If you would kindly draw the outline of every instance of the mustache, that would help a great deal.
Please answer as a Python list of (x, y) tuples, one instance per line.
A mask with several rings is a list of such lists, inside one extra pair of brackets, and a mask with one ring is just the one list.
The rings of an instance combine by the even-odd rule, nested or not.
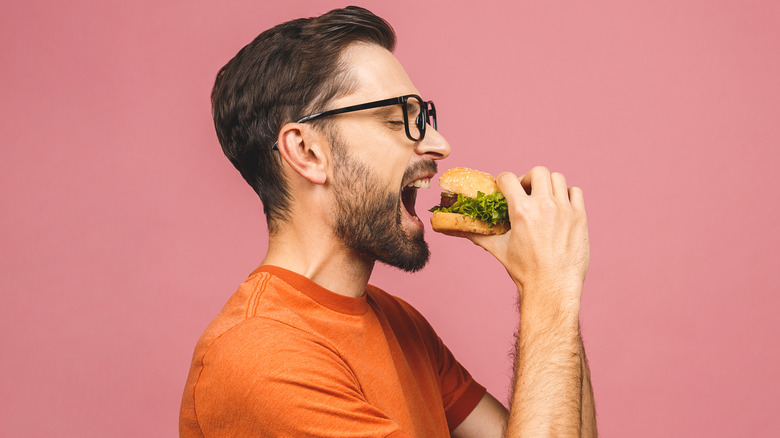
[(414, 164), (406, 170), (403, 176), (403, 181), (408, 181), (419, 175), (434, 173), (438, 173), (438, 166), (435, 160), (424, 160)]

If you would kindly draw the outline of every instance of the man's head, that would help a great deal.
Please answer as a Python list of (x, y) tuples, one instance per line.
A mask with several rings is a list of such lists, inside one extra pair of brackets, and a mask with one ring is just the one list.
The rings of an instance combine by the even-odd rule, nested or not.
[(259, 196), (262, 201), (270, 230), (286, 219), (290, 208), (289, 189), (282, 170), (282, 157), (272, 148), (283, 125), (296, 120), (322, 107), (335, 97), (349, 93), (356, 85), (340, 61), (342, 52), (350, 45), (359, 42), (377, 45), (391, 52), (395, 45), (395, 33), (387, 22), (367, 10), (357, 7), (349, 7), (329, 12), (318, 17), (290, 21), (265, 31), (243, 49), (219, 71), (212, 94), (213, 115), (217, 134), (225, 154)]
[[(391, 52), (394, 44), (394, 32), (383, 20), (360, 8), (331, 11), (319, 18), (289, 22), (263, 33), (220, 72), (214, 92), (214, 109), (218, 135), (226, 153), (263, 200), (272, 236), (276, 230), (293, 231), (325, 224), (315, 239), (328, 233), (354, 252), (406, 270), (417, 270), (427, 262), (428, 250), (423, 238), (423, 226), (415, 211), (416, 188), (427, 185), (436, 170), (435, 161), (449, 155), (449, 146), (435, 129), (435, 113), (431, 102), (424, 102), (401, 65)], [(243, 53), (251, 48), (266, 56), (279, 57), (278, 51), (269, 51), (266, 46), (287, 48), (283, 59), (269, 59)], [(288, 26), (296, 29), (292, 37), (281, 35)], [(326, 64), (319, 52), (333, 52)], [(329, 49), (322, 48), (322, 39), (327, 40)], [(316, 46), (309, 46), (311, 40), (319, 41)]]

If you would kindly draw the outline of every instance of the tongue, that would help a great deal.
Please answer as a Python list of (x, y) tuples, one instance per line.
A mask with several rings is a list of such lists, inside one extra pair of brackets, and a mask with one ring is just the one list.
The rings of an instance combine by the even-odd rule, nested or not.
[(404, 189), (402, 192), (402, 202), (404, 206), (407, 211), (412, 217), (416, 217), (415, 206), (417, 191), (416, 189)]

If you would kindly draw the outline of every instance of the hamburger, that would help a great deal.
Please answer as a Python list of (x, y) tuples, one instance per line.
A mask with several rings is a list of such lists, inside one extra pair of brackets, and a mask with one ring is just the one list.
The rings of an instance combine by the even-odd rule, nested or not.
[(431, 219), (431, 224), (434, 231), (446, 234), (460, 236), (463, 232), (490, 235), (505, 234), (510, 228), (507, 205), (506, 200), (499, 190), (494, 177), (487, 173), (461, 167), (448, 170), (439, 178), (439, 186), (446, 191), (442, 193), (440, 205), (433, 207), (429, 211), (433, 212)]

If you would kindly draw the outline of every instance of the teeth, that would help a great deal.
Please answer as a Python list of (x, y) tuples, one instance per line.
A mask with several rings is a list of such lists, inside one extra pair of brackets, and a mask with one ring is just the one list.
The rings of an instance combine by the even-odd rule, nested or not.
[(426, 189), (430, 188), (431, 184), (429, 179), (419, 179), (409, 183), (406, 187), (409, 188), (426, 188)]

